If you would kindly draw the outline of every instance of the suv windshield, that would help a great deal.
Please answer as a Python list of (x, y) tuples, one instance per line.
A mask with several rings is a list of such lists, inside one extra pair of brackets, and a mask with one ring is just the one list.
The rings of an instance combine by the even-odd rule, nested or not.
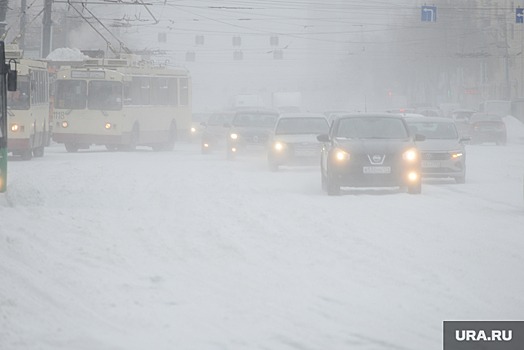
[(402, 139), (408, 137), (408, 132), (402, 120), (397, 118), (365, 116), (367, 117), (358, 117), (344, 118), (340, 119), (334, 136), (341, 138), (370, 139)]
[(244, 112), (236, 114), (233, 123), (234, 126), (247, 127), (253, 127), (272, 128), (275, 124), (277, 118), (277, 114), (261, 113), (257, 113)]
[(284, 118), (280, 119), (276, 128), (275, 134), (320, 134), (327, 133), (329, 128), (327, 122), (325, 118)]

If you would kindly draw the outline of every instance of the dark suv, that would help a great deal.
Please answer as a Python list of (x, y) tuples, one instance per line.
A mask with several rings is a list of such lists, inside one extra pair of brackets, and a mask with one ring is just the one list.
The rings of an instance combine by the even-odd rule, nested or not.
[(231, 123), (227, 125), (229, 129), (226, 136), (227, 154), (227, 159), (234, 159), (238, 153), (262, 153), (266, 152), (269, 135), (273, 129), (279, 115), (277, 111), (270, 109), (260, 109), (244, 109), (237, 111)]
[(349, 114), (341, 116), (334, 120), (328, 134), (318, 135), (317, 139), (323, 143), (321, 155), (321, 176), (322, 188), (330, 195), (339, 195), (342, 187), (400, 187), (413, 194), (421, 194), (421, 164), (420, 155), (414, 141), (424, 140), (424, 136), (418, 135), (411, 137), (406, 123), (400, 115), (386, 114)]

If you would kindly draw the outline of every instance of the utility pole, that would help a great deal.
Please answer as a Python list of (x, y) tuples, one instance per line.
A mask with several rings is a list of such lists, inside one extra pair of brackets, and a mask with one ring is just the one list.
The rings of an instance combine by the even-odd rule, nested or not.
[(3, 40), (6, 33), (5, 31), (6, 23), (6, 18), (8, 7), (8, 0), (0, 0), (0, 39)]
[(51, 44), (52, 22), (51, 17), (53, 0), (45, 0), (44, 6), (43, 19), (43, 30), (41, 54), (42, 58), (46, 58), (49, 54), (51, 50)]
[(24, 50), (25, 48), (25, 40), (26, 20), (27, 0), (21, 0), (21, 6), (20, 27), (20, 37), (18, 41), (20, 49)]

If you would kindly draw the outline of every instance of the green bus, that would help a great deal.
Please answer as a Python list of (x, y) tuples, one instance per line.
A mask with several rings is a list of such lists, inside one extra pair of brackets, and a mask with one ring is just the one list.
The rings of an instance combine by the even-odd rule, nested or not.
[[(0, 40), (0, 192), (5, 192), (7, 187), (7, 168), (8, 140), (7, 117), (7, 91), (16, 91), (17, 81), (16, 62), (10, 61), (6, 63), (5, 54), (5, 43)], [(11, 69), (11, 64), (15, 64), (15, 70)]]

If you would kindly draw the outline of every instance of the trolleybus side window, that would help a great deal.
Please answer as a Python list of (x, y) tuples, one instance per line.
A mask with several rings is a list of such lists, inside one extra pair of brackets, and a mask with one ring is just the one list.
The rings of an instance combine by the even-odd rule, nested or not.
[(151, 105), (169, 105), (168, 84), (166, 78), (151, 78), (151, 86), (152, 90), (151, 95)]
[(87, 93), (87, 85), (86, 81), (78, 80), (58, 80), (57, 83), (56, 95), (56, 99), (55, 103), (57, 108), (66, 109), (86, 109)]
[(151, 87), (150, 78), (146, 77), (142, 78), (140, 78), (140, 86), (141, 90), (140, 95), (140, 104), (143, 105), (148, 105), (151, 103), (150, 99)]
[(90, 81), (88, 87), (88, 109), (113, 110), (120, 110), (122, 107), (122, 85), (120, 82), (112, 81)]
[(174, 78), (170, 78), (168, 82), (168, 87), (169, 93), (168, 91), (169, 99), (169, 105), (174, 106), (178, 106), (178, 79)]
[(186, 78), (180, 78), (180, 105), (185, 106), (189, 105), (189, 92), (188, 79)]

